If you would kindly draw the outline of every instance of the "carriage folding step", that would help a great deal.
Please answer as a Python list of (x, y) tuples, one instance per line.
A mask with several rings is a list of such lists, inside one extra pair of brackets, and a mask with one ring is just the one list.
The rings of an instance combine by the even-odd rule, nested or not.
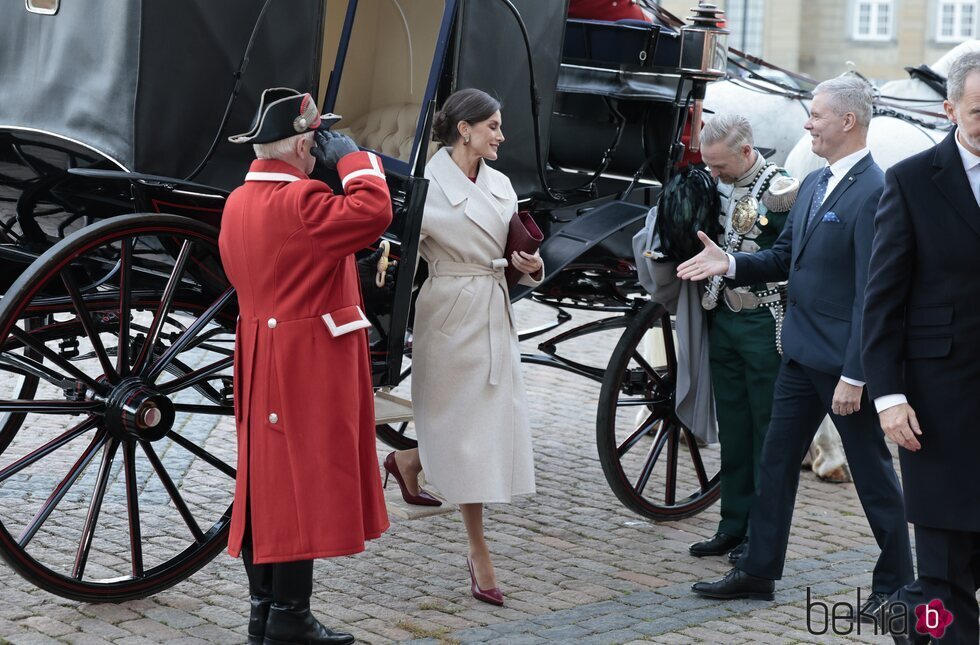
[[(539, 250), (545, 267), (545, 280), (537, 289), (541, 288), (560, 273), (566, 266), (577, 259), (594, 246), (611, 235), (628, 227), (646, 217), (649, 207), (616, 200), (604, 204), (577, 218), (546, 239)], [(523, 285), (518, 285), (510, 291), (511, 302), (515, 302), (528, 294), (534, 288)]]
[(413, 413), (411, 401), (394, 395), (389, 392), (381, 391), (376, 391), (374, 397), (376, 424), (394, 424), (408, 422), (413, 419)]

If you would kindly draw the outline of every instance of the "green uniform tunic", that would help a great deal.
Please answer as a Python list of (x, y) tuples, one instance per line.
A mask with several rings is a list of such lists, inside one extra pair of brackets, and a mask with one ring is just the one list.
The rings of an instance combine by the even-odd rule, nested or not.
[[(746, 534), (750, 505), (758, 479), (758, 466), (764, 437), (770, 422), (774, 385), (780, 359), (776, 344), (775, 319), (771, 309), (763, 307), (732, 312), (725, 304), (723, 293), (710, 321), (710, 364), (721, 447), (721, 519), (718, 532), (741, 538)], [(784, 226), (789, 209), (779, 212), (767, 211), (763, 205), (760, 210), (768, 221), (762, 225), (762, 217), (745, 237), (738, 251), (753, 252), (771, 247)], [(732, 185), (719, 184), (722, 204), (722, 224), (729, 227), (730, 204), (749, 193), (755, 181), (766, 165), (762, 155), (757, 152), (757, 160), (752, 169)], [(762, 204), (762, 197), (770, 182), (764, 182), (754, 194)], [(751, 290), (757, 292), (764, 290), (766, 285), (752, 285)], [(782, 168), (773, 177), (788, 175)], [(724, 248), (725, 238), (718, 241)]]

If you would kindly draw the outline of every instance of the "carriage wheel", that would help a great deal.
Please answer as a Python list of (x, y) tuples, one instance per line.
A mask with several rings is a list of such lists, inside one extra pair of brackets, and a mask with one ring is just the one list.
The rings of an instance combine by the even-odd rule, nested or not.
[[(376, 437), (395, 450), (406, 450), (418, 447), (418, 443), (413, 420), (394, 424), (380, 424), (376, 426)], [(410, 400), (410, 384), (405, 381), (411, 375), (411, 367), (409, 363), (408, 367), (403, 368), (393, 392)], [(410, 355), (406, 354), (403, 361), (410, 362)]]
[(23, 423), (4, 430), (0, 450), (0, 553), (17, 572), (39, 587), (68, 598), (86, 601), (119, 601), (147, 596), (178, 583), (211, 560), (226, 544), (234, 486), (236, 448), (231, 391), (236, 301), (221, 269), (215, 228), (190, 219), (165, 215), (130, 215), (108, 219), (76, 232), (49, 249), (22, 274), (0, 302), (0, 382), (6, 383), (24, 375), (37, 380), (36, 392), (20, 391), (18, 399), (0, 399), (0, 413), (24, 416)]
[[(11, 374), (7, 379), (0, 375), (0, 399), (29, 399), (35, 396), (40, 380), (36, 376), (24, 374)], [(20, 412), (0, 412), (0, 452), (4, 450), (23, 423), (27, 415)], [(41, 324), (36, 320), (25, 322), (25, 328), (31, 329), (33, 325)], [(28, 350), (28, 355), (36, 360), (42, 357), (32, 350)]]
[[(662, 305), (650, 302), (637, 312), (627, 327), (613, 352), (601, 387), (597, 419), (597, 439), (600, 461), (608, 483), (620, 501), (635, 512), (655, 520), (672, 520), (692, 516), (714, 503), (720, 493), (719, 457), (717, 448), (699, 448), (692, 432), (681, 424), (674, 411), (677, 362), (669, 314)], [(666, 361), (662, 365), (652, 364), (642, 353), (642, 342), (647, 332), (653, 332), (663, 339)]]

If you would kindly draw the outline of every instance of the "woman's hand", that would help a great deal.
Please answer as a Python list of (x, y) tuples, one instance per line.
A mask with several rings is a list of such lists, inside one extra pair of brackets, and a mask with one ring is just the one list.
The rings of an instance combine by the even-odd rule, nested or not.
[(512, 255), (510, 260), (512, 265), (521, 272), (527, 274), (537, 274), (543, 267), (543, 263), (537, 250), (534, 254), (530, 254), (520, 251), (515, 251)]

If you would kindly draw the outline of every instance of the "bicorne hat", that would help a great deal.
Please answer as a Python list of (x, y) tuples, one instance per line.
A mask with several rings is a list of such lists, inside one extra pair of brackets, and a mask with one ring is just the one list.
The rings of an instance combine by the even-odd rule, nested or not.
[(233, 143), (243, 143), (260, 144), (281, 140), (316, 129), (322, 123), (319, 111), (311, 95), (288, 88), (270, 88), (263, 91), (256, 114), (248, 131), (241, 134), (230, 136), (228, 140)]

